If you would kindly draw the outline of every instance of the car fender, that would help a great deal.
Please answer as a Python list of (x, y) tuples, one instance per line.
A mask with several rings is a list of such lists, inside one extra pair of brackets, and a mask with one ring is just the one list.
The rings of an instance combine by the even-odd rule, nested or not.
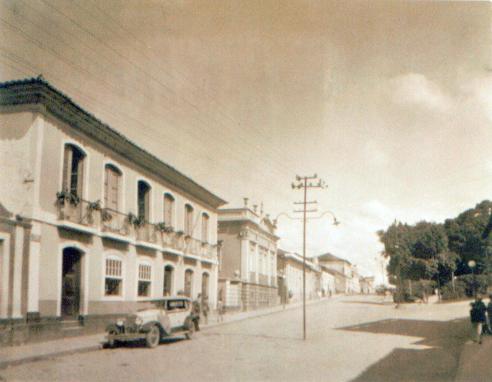
[(141, 327), (140, 331), (145, 333), (149, 332), (151, 327), (155, 325), (158, 326), (159, 329), (162, 337), (163, 334), (167, 334), (166, 330), (162, 327), (161, 323), (157, 321), (151, 321), (146, 323)]

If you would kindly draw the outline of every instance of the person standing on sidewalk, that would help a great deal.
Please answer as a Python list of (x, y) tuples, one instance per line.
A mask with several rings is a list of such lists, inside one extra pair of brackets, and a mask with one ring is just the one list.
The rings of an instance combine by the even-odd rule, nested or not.
[(486, 321), (486, 313), (487, 309), (481, 298), (482, 297), (477, 296), (475, 300), (471, 305), (470, 316), (472, 327), (473, 333), (472, 331), (473, 340), (479, 344), (483, 343), (482, 342), (482, 333), (483, 325)]
[(217, 322), (223, 322), (224, 309), (224, 305), (222, 300), (222, 296), (221, 298), (220, 296), (217, 305)]
[(487, 332), (488, 334), (492, 334), (492, 294), (490, 295), (489, 296), (489, 302), (487, 306)]
[(202, 313), (204, 320), (205, 325), (209, 324), (208, 323), (208, 318), (209, 308), (208, 297), (206, 296), (205, 295), (202, 299), (202, 308), (201, 306)]
[(193, 301), (192, 310), (193, 316), (193, 320), (195, 327), (195, 331), (200, 331), (199, 324), (201, 309), (201, 294), (198, 294), (197, 299)]

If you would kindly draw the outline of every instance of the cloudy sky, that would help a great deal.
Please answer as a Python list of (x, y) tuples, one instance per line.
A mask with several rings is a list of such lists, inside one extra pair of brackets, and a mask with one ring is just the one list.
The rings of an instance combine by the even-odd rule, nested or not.
[[(333, 227), (329, 216), (309, 223), (308, 256), (329, 251), (358, 264), (363, 273), (380, 275), (381, 267), (375, 259), (381, 250), (375, 232), (396, 219), (412, 223), (422, 219), (441, 221), (492, 196), (492, 113), (491, 6), (489, 2), (275, 1), (138, 1), (0, 0), (0, 81), (42, 74), (46, 79), (105, 122), (230, 202), (230, 206), (241, 206), (243, 196), (264, 207), (272, 216), (291, 211), (302, 194), (289, 188), (296, 175), (318, 174), (328, 185), (328, 190), (313, 190), (310, 196), (318, 201), (320, 212), (331, 210), (343, 224)], [(301, 225), (283, 216), (278, 221), (284, 249), (301, 251)]]

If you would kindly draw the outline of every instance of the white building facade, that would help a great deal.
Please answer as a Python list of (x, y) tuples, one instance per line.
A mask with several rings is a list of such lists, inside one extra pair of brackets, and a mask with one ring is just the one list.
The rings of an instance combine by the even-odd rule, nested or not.
[(246, 205), (242, 208), (219, 209), (218, 237), (221, 243), (219, 281), (219, 293), (224, 302), (226, 309), (233, 310), (241, 309), (248, 310), (275, 305), (279, 302), (277, 287), (277, 242), (279, 238), (275, 234), (275, 226), (266, 215), (255, 206), (251, 209)]
[(100, 318), (132, 312), (148, 300), (179, 293), (195, 298), (200, 293), (207, 295), (211, 306), (215, 307), (217, 291), (217, 209), (224, 201), (133, 143), (82, 109), (40, 78), (0, 84), (0, 170), (3, 175), (0, 192), (0, 272), (4, 277), (0, 278), (0, 322), (6, 324), (14, 320), (32, 322), (76, 320), (87, 324)]
[[(303, 258), (299, 254), (278, 249), (278, 263), (279, 284), (279, 290), (282, 302), (295, 302), (302, 301), (303, 291)], [(321, 296), (321, 271), (319, 266), (311, 259), (306, 259), (305, 267), (306, 275), (306, 299), (313, 299)]]

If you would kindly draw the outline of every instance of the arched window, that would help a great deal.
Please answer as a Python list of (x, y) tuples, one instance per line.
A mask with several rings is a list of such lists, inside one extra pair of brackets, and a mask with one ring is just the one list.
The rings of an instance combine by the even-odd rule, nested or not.
[(151, 187), (147, 182), (143, 181), (138, 181), (138, 217), (147, 221), (149, 220), (150, 210), (150, 193)]
[(123, 279), (122, 260), (115, 256), (108, 256), (105, 260), (105, 296), (121, 296), (123, 288), (122, 289)]
[(105, 167), (104, 197), (104, 207), (112, 209), (118, 212), (119, 205), (121, 185), (121, 176), (122, 174), (120, 170), (111, 164), (107, 164)]
[(209, 215), (205, 213), (202, 214), (201, 230), (202, 242), (204, 243), (208, 243), (209, 239)]
[(170, 226), (174, 225), (173, 224), (174, 202), (174, 198), (171, 194), (167, 193), (165, 194), (164, 195), (164, 221), (165, 225)]
[(83, 189), (83, 179), (84, 161), (85, 155), (83, 151), (76, 146), (71, 144), (66, 144), (64, 150), (63, 177), (63, 190), (68, 191), (74, 195), (81, 197)]
[(173, 285), (174, 269), (172, 266), (168, 265), (164, 267), (164, 275), (163, 290), (163, 294), (164, 296), (168, 296), (172, 295), (173, 291)]
[(185, 206), (185, 219), (184, 230), (186, 235), (192, 236), (193, 228), (193, 208), (191, 205), (187, 204)]
[(184, 292), (185, 296), (192, 297), (193, 285), (193, 271), (190, 269), (189, 269), (185, 271), (184, 288)]

